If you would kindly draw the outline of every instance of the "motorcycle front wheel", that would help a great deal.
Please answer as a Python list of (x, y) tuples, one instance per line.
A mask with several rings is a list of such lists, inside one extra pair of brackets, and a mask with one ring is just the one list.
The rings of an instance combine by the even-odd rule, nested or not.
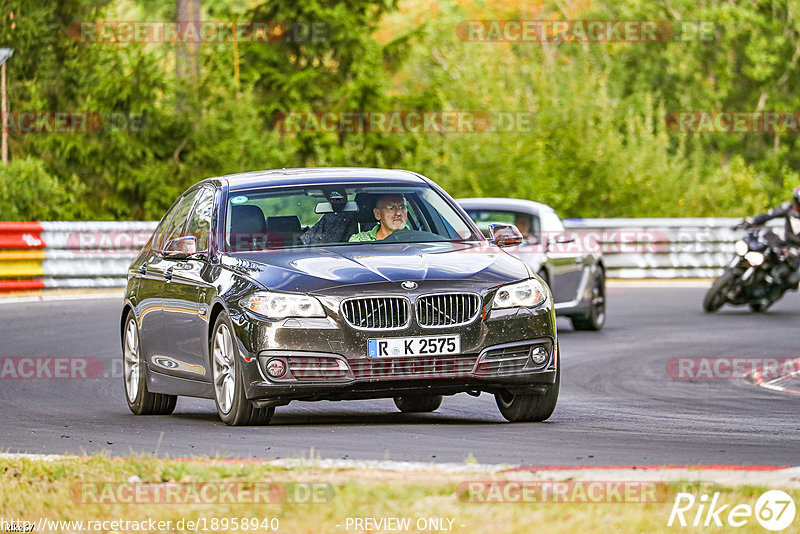
[(726, 271), (718, 278), (714, 282), (707, 292), (704, 298), (703, 305), (704, 310), (708, 313), (712, 313), (716, 311), (720, 308), (727, 302), (727, 298), (726, 294), (737, 277), (736, 273), (732, 271)]

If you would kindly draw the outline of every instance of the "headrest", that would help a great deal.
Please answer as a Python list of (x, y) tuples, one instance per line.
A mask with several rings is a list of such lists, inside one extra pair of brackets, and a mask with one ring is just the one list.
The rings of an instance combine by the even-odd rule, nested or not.
[(231, 215), (230, 242), (234, 249), (240, 251), (252, 250), (260, 248), (257, 243), (264, 243), (266, 232), (266, 223), (263, 212), (258, 206), (252, 205), (238, 205), (232, 207)]
[(301, 234), (301, 224), (298, 216), (291, 215), (293, 216), (271, 216), (266, 219), (266, 231), (270, 234), (274, 233), (285, 234)]
[(258, 233), (262, 234), (266, 232), (267, 227), (265, 218), (262, 210), (258, 206), (252, 205), (241, 205), (232, 207), (231, 218), (231, 233)]
[(358, 205), (359, 209), (356, 215), (355, 221), (359, 223), (375, 223), (376, 221), (373, 211), (378, 199), (377, 195), (370, 193), (358, 193), (355, 197), (355, 201)]

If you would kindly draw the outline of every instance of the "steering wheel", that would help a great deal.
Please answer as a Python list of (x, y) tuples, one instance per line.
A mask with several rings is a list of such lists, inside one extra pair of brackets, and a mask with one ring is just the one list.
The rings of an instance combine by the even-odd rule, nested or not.
[(412, 230), (402, 230), (394, 232), (381, 241), (385, 243), (417, 242), (440, 241), (447, 241), (447, 239), (437, 234), (432, 232)]

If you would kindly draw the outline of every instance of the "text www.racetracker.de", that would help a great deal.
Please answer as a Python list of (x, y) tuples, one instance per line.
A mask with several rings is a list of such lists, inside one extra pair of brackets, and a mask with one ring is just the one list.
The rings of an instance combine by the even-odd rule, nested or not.
[(44, 532), (119, 531), (128, 532), (151, 531), (169, 531), (173, 530), (198, 532), (203, 531), (235, 530), (252, 531), (277, 531), (279, 527), (279, 518), (215, 517), (200, 517), (195, 519), (165, 520), (156, 520), (151, 518), (140, 520), (118, 519), (90, 520), (56, 520), (48, 518), (40, 518), (36, 521), (32, 521), (21, 519), (0, 518), (0, 532)]

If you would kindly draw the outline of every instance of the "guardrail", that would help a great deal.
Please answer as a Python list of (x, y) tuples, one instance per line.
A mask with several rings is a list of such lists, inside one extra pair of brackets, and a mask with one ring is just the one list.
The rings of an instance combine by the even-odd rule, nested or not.
[[(742, 218), (620, 218), (616, 219), (568, 219), (564, 221), (566, 227), (586, 243), (586, 236), (592, 236), (600, 242), (608, 277), (629, 279), (644, 278), (707, 278), (719, 276), (730, 261), (734, 252), (734, 243), (744, 235), (744, 231), (732, 229)], [(782, 220), (775, 220), (766, 225), (781, 235)], [(564, 250), (569, 251), (568, 244)]]
[[(0, 291), (14, 291), (50, 288), (120, 287), (125, 286), (127, 268), (138, 250), (148, 241), (157, 222), (0, 222)], [(564, 221), (568, 230), (577, 236), (575, 242), (564, 244), (559, 250), (566, 253), (596, 250), (603, 252), (608, 276), (614, 278), (674, 278), (718, 276), (733, 254), (733, 244), (743, 233), (730, 230), (740, 219), (705, 218), (701, 219), (570, 219)]]

